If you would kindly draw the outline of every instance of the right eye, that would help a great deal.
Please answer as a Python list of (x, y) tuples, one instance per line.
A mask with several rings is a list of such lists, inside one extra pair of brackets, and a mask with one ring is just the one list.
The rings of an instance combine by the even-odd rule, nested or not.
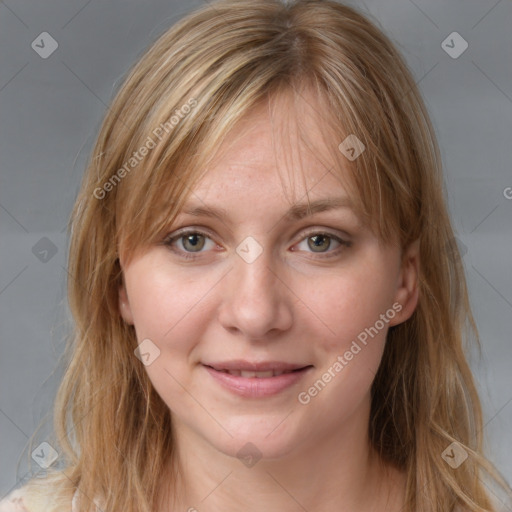
[(193, 259), (196, 257), (193, 253), (201, 253), (203, 249), (207, 244), (208, 239), (215, 247), (215, 244), (207, 233), (194, 229), (188, 229), (169, 236), (165, 239), (164, 244), (169, 247), (176, 253), (188, 259)]

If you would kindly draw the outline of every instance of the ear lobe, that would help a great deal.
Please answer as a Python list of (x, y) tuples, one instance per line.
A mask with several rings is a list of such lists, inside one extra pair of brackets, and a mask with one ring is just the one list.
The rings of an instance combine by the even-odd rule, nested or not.
[(420, 264), (420, 240), (419, 238), (408, 246), (402, 257), (402, 263), (397, 284), (397, 289), (395, 295), (395, 302), (398, 302), (402, 307), (396, 316), (390, 321), (390, 325), (397, 325), (405, 321), (412, 316), (419, 300), (419, 286)]
[(124, 321), (130, 325), (134, 325), (133, 317), (124, 281), (124, 276), (122, 283), (119, 287), (119, 294), (118, 292), (119, 300), (119, 309), (122, 317)]

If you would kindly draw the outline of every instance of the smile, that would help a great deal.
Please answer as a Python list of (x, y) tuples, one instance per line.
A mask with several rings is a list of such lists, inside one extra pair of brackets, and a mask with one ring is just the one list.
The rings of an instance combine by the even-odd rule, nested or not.
[[(216, 383), (225, 389), (236, 395), (248, 398), (260, 398), (273, 396), (278, 394), (298, 383), (302, 379), (306, 373), (313, 369), (312, 365), (301, 366), (282, 363), (270, 363), (254, 364), (242, 362), (231, 362), (207, 365), (203, 363), (203, 366)], [(249, 369), (249, 367), (254, 368), (258, 366), (261, 368), (255, 369)]]
[(254, 371), (232, 370), (219, 370), (232, 375), (240, 376), (246, 378), (262, 378), (275, 377), (281, 375), (285, 373), (290, 373), (296, 370), (288, 371), (283, 371), (271, 370), (258, 372)]

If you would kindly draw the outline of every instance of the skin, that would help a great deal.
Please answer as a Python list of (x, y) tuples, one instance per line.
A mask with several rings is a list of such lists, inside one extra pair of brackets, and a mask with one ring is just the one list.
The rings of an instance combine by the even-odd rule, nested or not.
[[(405, 475), (383, 464), (368, 444), (370, 388), (382, 356), (388, 328), (409, 319), (418, 302), (419, 243), (415, 243), (402, 252), (398, 244), (381, 245), (350, 208), (332, 209), (295, 221), (283, 216), (293, 203), (304, 202), (306, 190), (311, 200), (349, 194), (315, 155), (328, 153), (315, 124), (321, 122), (311, 96), (303, 107), (308, 110), (308, 136), (316, 149), (311, 153), (292, 137), (288, 157), (300, 158), (306, 181), (298, 184), (290, 200), (279, 176), (286, 176), (284, 152), (273, 145), (271, 120), (266, 108), (259, 108), (241, 121), (188, 199), (194, 205), (225, 208), (228, 216), (222, 221), (214, 217), (180, 215), (167, 232), (172, 235), (184, 226), (208, 232), (208, 238), (199, 238), (198, 250), (184, 238), (177, 238), (171, 245), (155, 244), (128, 263), (121, 257), (124, 281), (118, 293), (123, 320), (135, 326), (138, 342), (148, 338), (160, 349), (160, 355), (145, 368), (154, 386), (171, 411), (179, 451), (180, 482), (174, 489), (167, 478), (162, 478), (162, 510), (285, 511), (399, 511), (403, 505)], [(239, 397), (219, 385), (200, 363), (234, 359), (257, 361), (278, 360), (314, 366), (297, 384), (269, 398)], [(402, 308), (306, 406), (296, 398), (324, 374), (365, 328), (372, 326), (396, 302)], [(237, 254), (236, 247), (250, 235), (264, 251), (250, 264)], [(243, 464), (235, 454), (249, 441), (263, 457), (251, 468)], [(331, 238), (324, 239), (316, 253), (311, 237), (326, 231), (351, 242), (350, 246), (341, 245)], [(286, 103), (277, 104), (276, 117), (285, 116)], [(190, 261), (182, 255), (188, 252), (198, 258)], [(174, 503), (165, 495), (166, 491), (175, 495)]]

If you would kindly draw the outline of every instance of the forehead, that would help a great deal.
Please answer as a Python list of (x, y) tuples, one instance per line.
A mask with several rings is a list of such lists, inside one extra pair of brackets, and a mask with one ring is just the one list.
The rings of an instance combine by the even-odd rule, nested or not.
[(217, 202), (225, 198), (241, 194), (245, 196), (253, 195), (256, 191), (266, 198), (286, 196), (293, 203), (309, 198), (349, 194), (344, 185), (351, 172), (348, 168), (340, 168), (339, 162), (332, 157), (332, 152), (337, 150), (337, 140), (328, 134), (322, 125), (322, 119), (325, 115), (315, 98), (310, 95), (299, 99), (299, 103), (294, 103), (288, 95), (282, 95), (272, 102), (260, 104), (241, 119), (226, 137), (208, 166), (191, 189), (194, 196), (215, 198)]

